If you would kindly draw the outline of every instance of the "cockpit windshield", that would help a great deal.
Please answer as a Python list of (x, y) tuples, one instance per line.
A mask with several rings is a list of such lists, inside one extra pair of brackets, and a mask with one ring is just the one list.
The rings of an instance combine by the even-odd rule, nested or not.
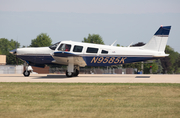
[(58, 46), (60, 42), (58, 42), (54, 44), (49, 47), (50, 49), (55, 50), (57, 46)]

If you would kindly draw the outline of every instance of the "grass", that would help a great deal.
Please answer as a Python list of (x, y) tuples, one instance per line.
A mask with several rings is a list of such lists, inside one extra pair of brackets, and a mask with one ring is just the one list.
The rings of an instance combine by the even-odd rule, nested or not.
[(134, 83), (130, 84), (120, 83), (112, 84), (108, 83), (102, 84), (91, 83), (93, 84), (79, 83), (0, 83), (0, 117), (12, 118), (22, 118), (26, 117), (28, 118), (32, 117), (55, 118), (53, 117), (69, 118), (74, 117), (99, 118), (134, 117), (150, 117), (148, 118), (157, 117), (180, 117), (180, 84), (143, 84)]

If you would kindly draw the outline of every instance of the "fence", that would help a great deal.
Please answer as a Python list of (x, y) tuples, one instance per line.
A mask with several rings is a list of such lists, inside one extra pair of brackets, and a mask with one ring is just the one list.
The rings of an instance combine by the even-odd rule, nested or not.
[[(105, 68), (80, 68), (80, 72), (78, 73), (83, 74), (134, 74), (134, 69), (132, 68), (116, 69), (118, 68), (107, 68), (109, 69)], [(64, 74), (66, 72), (66, 68), (50, 68), (49, 71), (49, 73)]]
[[(134, 74), (134, 69), (132, 68), (119, 68), (121, 69), (115, 68), (110, 68), (112, 67), (106, 68), (96, 68), (92, 67), (94, 68), (80, 68), (80, 72), (78, 73), (83, 74)], [(0, 74), (22, 74), (24, 70), (24, 66), (22, 65), (0, 65)], [(45, 68), (41, 68), (35, 67), (32, 66), (33, 70), (33, 72), (35, 72), (39, 74), (47, 74), (51, 73), (58, 74), (65, 74), (66, 70), (66, 68), (49, 68), (47, 65)]]
[(0, 74), (22, 74), (24, 69), (22, 68), (25, 66), (21, 65), (16, 65), (18, 66), (12, 65), (0, 65)]

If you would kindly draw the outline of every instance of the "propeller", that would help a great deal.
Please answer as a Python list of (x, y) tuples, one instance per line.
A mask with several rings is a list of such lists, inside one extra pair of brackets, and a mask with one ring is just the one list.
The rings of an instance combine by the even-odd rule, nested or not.
[(17, 51), (17, 49), (14, 49), (8, 52), (12, 53), (10, 54), (16, 55)]

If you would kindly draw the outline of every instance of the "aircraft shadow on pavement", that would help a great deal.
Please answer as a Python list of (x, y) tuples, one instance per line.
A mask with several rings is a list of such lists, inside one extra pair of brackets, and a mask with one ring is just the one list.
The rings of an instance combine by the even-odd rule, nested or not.
[(150, 78), (150, 76), (137, 76), (134, 78)]
[[(69, 77), (71, 78), (67, 77), (65, 76), (67, 75), (49, 75), (45, 76), (41, 76), (33, 79), (64, 79), (77, 78), (75, 77)], [(114, 76), (114, 78), (150, 78), (150, 76), (133, 76), (135, 77), (131, 76)], [(111, 78), (109, 76), (105, 77), (107, 76), (103, 77), (105, 76), (93, 76), (94, 77), (100, 77), (107, 78)], [(80, 76), (83, 77), (87, 78), (91, 78), (93, 77), (92, 76)], [(78, 76), (77, 75), (77, 77), (78, 77)]]
[(64, 75), (46, 75), (48, 76), (43, 76), (35, 78), (36, 79), (67, 79), (69, 78)]

